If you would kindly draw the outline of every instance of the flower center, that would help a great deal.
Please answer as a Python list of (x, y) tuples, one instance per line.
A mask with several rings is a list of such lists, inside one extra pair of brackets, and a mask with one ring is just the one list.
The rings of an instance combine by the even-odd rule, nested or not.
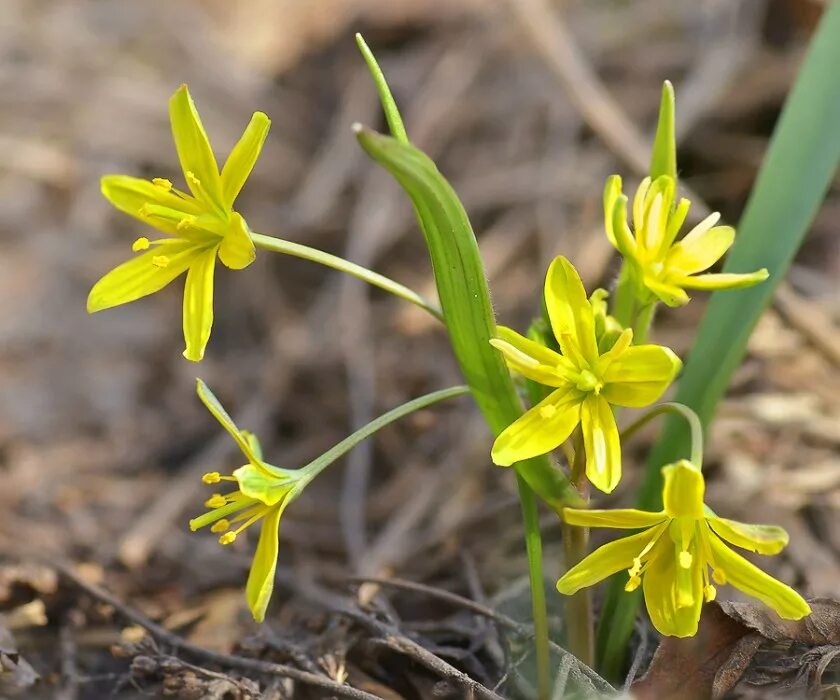
[(577, 378), (575, 383), (577, 388), (581, 391), (586, 392), (594, 392), (597, 396), (603, 387), (603, 383), (594, 373), (587, 369), (583, 369), (580, 373)]

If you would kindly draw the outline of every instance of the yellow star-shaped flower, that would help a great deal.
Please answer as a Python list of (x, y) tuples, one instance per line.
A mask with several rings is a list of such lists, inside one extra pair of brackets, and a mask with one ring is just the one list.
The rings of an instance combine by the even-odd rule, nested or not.
[(238, 490), (225, 494), (214, 494), (205, 502), (208, 512), (191, 520), (189, 524), (192, 532), (210, 524), (212, 533), (220, 533), (219, 542), (225, 545), (232, 543), (240, 533), (262, 519), (261, 531), (246, 586), (246, 598), (254, 619), (262, 623), (273, 590), (278, 552), (278, 531), (280, 519), (285, 509), (302, 491), (308, 482), (308, 474), (303, 470), (286, 470), (270, 465), (263, 460), (258, 441), (252, 434), (238, 428), (210, 390), (202, 381), (198, 380), (198, 395), (214, 416), (236, 441), (248, 462), (228, 475), (211, 472), (202, 476), (206, 484), (215, 484), (223, 481), (236, 483)]
[(663, 511), (649, 512), (634, 509), (594, 510), (564, 509), (564, 518), (570, 524), (587, 527), (606, 527), (630, 529), (644, 528), (641, 532), (600, 547), (567, 572), (557, 583), (558, 590), (568, 596), (626, 568), (629, 574), (626, 590), (631, 591), (642, 584), (646, 605), (653, 624), (663, 635), (686, 637), (696, 635), (703, 602), (713, 600), (717, 591), (711, 580), (720, 585), (729, 583), (773, 608), (782, 618), (797, 620), (811, 613), (808, 603), (791, 588), (770, 576), (731, 549), (727, 543), (758, 553), (770, 555), (780, 552), (788, 543), (788, 534), (777, 526), (747, 524), (718, 517), (704, 503), (705, 484), (702, 472), (689, 462), (684, 460), (664, 467)]
[(90, 291), (86, 308), (91, 313), (130, 302), (158, 291), (187, 271), (184, 295), (183, 329), (186, 346), (184, 356), (191, 361), (201, 361), (210, 336), (213, 319), (213, 288), (216, 256), (230, 269), (243, 269), (255, 259), (255, 250), (246, 221), (233, 208), (234, 202), (256, 162), (270, 126), (270, 119), (261, 112), (255, 113), (242, 136), (231, 152), (220, 172), (207, 136), (186, 85), (182, 85), (170, 99), (169, 112), (175, 146), (190, 194), (175, 189), (168, 180), (157, 178), (150, 181), (125, 175), (106, 175), (101, 180), (101, 192), (116, 208), (166, 233), (166, 238), (151, 241), (144, 236), (136, 240), (131, 249), (141, 254), (117, 267), (99, 280)]
[(505, 327), (497, 327), (497, 337), (490, 342), (502, 352), (509, 368), (534, 381), (554, 388), (553, 392), (503, 431), (493, 444), (492, 459), (496, 464), (504, 466), (551, 451), (563, 443), (580, 423), (586, 454), (586, 475), (595, 487), (610, 493), (621, 479), (621, 456), (618, 430), (611, 406), (642, 407), (651, 404), (660, 397), (681, 368), (682, 362), (670, 349), (656, 345), (631, 346), (632, 330), (624, 330), (609, 350), (601, 353), (598, 346), (595, 314), (577, 272), (568, 260), (561, 256), (552, 261), (546, 278), (544, 296), (551, 327), (561, 349), (560, 354)]
[(622, 180), (617, 174), (607, 178), (604, 194), (605, 225), (608, 238), (629, 264), (640, 288), (647, 290), (651, 302), (659, 299), (669, 306), (676, 307), (688, 303), (689, 299), (686, 289), (716, 290), (749, 287), (768, 279), (768, 271), (763, 268), (755, 272), (745, 274), (717, 273), (697, 274), (708, 269), (722, 257), (734, 242), (735, 230), (729, 226), (718, 226), (719, 214), (714, 212), (697, 225), (679, 241), (675, 241), (686, 218), (690, 205), (689, 199), (682, 199), (675, 204), (676, 183), (670, 176), (662, 175), (653, 180), (646, 178), (640, 184), (633, 201), (633, 234), (627, 223), (627, 198), (622, 192)]

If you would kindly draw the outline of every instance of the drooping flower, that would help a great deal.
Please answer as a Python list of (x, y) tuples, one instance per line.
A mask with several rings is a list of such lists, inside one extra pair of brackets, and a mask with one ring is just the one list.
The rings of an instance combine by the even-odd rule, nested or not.
[(552, 393), (509, 426), (497, 437), (492, 450), (493, 462), (503, 466), (551, 451), (565, 441), (577, 426), (581, 426), (586, 456), (586, 475), (595, 486), (608, 493), (613, 490), (621, 477), (621, 457), (618, 431), (611, 406), (641, 407), (649, 405), (659, 398), (679, 371), (683, 363), (669, 348), (651, 344), (631, 347), (632, 329), (624, 330), (608, 351), (600, 352), (596, 335), (595, 314), (577, 272), (567, 259), (561, 256), (552, 261), (546, 278), (544, 296), (551, 327), (562, 354), (556, 352), (505, 327), (497, 327), (497, 337), (490, 342), (502, 352), (510, 369), (538, 383), (555, 388)]
[(750, 287), (767, 279), (768, 271), (764, 268), (747, 274), (719, 273), (698, 274), (708, 269), (722, 257), (734, 242), (735, 230), (730, 226), (718, 226), (719, 213), (712, 213), (677, 242), (676, 239), (688, 213), (690, 202), (684, 198), (675, 203), (676, 183), (669, 175), (662, 175), (653, 180), (646, 178), (640, 184), (633, 201), (633, 233), (627, 222), (627, 198), (622, 192), (622, 180), (617, 174), (607, 178), (604, 193), (605, 226), (608, 238), (628, 263), (640, 289), (647, 290), (651, 302), (659, 299), (669, 306), (676, 307), (688, 303), (689, 299), (686, 289), (716, 290)]
[(632, 529), (644, 528), (641, 532), (603, 545), (563, 575), (556, 586), (560, 592), (568, 596), (623, 569), (630, 575), (624, 590), (631, 591), (642, 585), (646, 604), (653, 625), (664, 635), (686, 637), (696, 635), (703, 602), (713, 600), (718, 592), (712, 582), (723, 585), (727, 582), (771, 607), (783, 618), (797, 620), (811, 613), (808, 603), (791, 588), (770, 576), (730, 548), (729, 544), (762, 554), (771, 555), (780, 552), (788, 543), (788, 534), (777, 526), (747, 524), (719, 517), (704, 505), (704, 479), (700, 469), (685, 460), (664, 467), (663, 511), (651, 512), (632, 509), (600, 510), (564, 509), (563, 516), (568, 523), (581, 526)]
[(238, 489), (226, 494), (215, 493), (205, 502), (208, 512), (191, 520), (189, 524), (192, 532), (209, 525), (212, 532), (220, 534), (219, 542), (224, 545), (234, 542), (239, 534), (255, 523), (262, 521), (260, 534), (246, 586), (246, 598), (254, 619), (262, 623), (273, 589), (278, 552), (278, 531), (280, 519), (286, 507), (298, 497), (309, 480), (305, 470), (285, 470), (266, 463), (263, 459), (258, 441), (252, 434), (239, 429), (206, 385), (198, 379), (197, 392), (202, 401), (238, 444), (249, 463), (236, 469), (229, 476), (210, 471), (201, 478), (207, 484), (226, 482), (236, 483)]
[(125, 175), (105, 175), (101, 182), (102, 194), (118, 209), (163, 232), (166, 236), (156, 241), (140, 236), (131, 248), (139, 255), (120, 265), (100, 279), (90, 291), (86, 308), (91, 313), (133, 301), (158, 291), (186, 271), (183, 312), (184, 356), (191, 361), (201, 361), (210, 335), (213, 319), (213, 288), (216, 256), (230, 269), (243, 269), (255, 259), (255, 250), (246, 221), (232, 206), (256, 162), (270, 126), (270, 121), (264, 113), (256, 112), (220, 172), (207, 136), (186, 85), (182, 85), (170, 99), (169, 108), (172, 134), (189, 193), (175, 189), (169, 180), (157, 178), (150, 181)]

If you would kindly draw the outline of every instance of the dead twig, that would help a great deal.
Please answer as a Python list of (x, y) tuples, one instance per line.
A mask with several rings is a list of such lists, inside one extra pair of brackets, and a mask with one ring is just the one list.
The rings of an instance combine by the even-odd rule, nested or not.
[(213, 651), (194, 644), (154, 622), (106, 590), (83, 579), (67, 564), (53, 560), (50, 564), (65, 578), (87, 594), (112, 607), (124, 618), (144, 629), (159, 642), (181, 652), (220, 666), (252, 671), (256, 673), (289, 678), (339, 696), (359, 700), (379, 700), (375, 695), (346, 686), (331, 679), (284, 665)]

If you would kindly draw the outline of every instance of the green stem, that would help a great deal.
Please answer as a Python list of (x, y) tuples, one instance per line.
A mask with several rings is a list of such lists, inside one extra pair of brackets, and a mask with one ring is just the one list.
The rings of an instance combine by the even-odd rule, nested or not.
[(688, 424), (691, 437), (690, 461), (698, 468), (702, 468), (703, 456), (703, 433), (701, 421), (696, 413), (686, 405), (674, 402), (669, 402), (657, 406), (647, 412), (623, 430), (620, 437), (622, 445), (645, 425), (653, 419), (666, 413), (673, 413), (683, 418)]
[(646, 342), (653, 320), (657, 306), (656, 302), (650, 302), (639, 309), (632, 327), (634, 332), (633, 337), (633, 344), (640, 345)]
[(304, 473), (301, 477), (302, 486), (307, 484), (319, 474), (325, 468), (334, 462), (358, 444), (386, 426), (412, 413), (448, 399), (469, 394), (471, 390), (466, 386), (457, 386), (429, 393), (409, 401), (383, 414), (350, 435), (338, 443), (301, 469)]
[(523, 477), (517, 474), (517, 484), (524, 524), (526, 549), (528, 560), (533, 619), (534, 623), (537, 676), (537, 696), (539, 700), (549, 700), (551, 693), (551, 676), (548, 621), (542, 562), (542, 544), (539, 526), (537, 502), (534, 493)]
[[(586, 587), (566, 599), (566, 624), (568, 649), (581, 661), (588, 666), (592, 666), (594, 657), (593, 618), (591, 589)], [(588, 554), (589, 528), (570, 525), (563, 520), (561, 525), (565, 559), (565, 566), (569, 569), (579, 563)], [(575, 437), (574, 457), (572, 462), (571, 477), (585, 503), (589, 502), (585, 472), (585, 452), (580, 431), (577, 431)]]
[(425, 310), (438, 320), (443, 321), (443, 315), (439, 308), (412, 290), (378, 273), (339, 257), (314, 248), (282, 239), (252, 232), (251, 237), (255, 245), (260, 248), (315, 262), (333, 269), (350, 274), (370, 284), (397, 296)]

